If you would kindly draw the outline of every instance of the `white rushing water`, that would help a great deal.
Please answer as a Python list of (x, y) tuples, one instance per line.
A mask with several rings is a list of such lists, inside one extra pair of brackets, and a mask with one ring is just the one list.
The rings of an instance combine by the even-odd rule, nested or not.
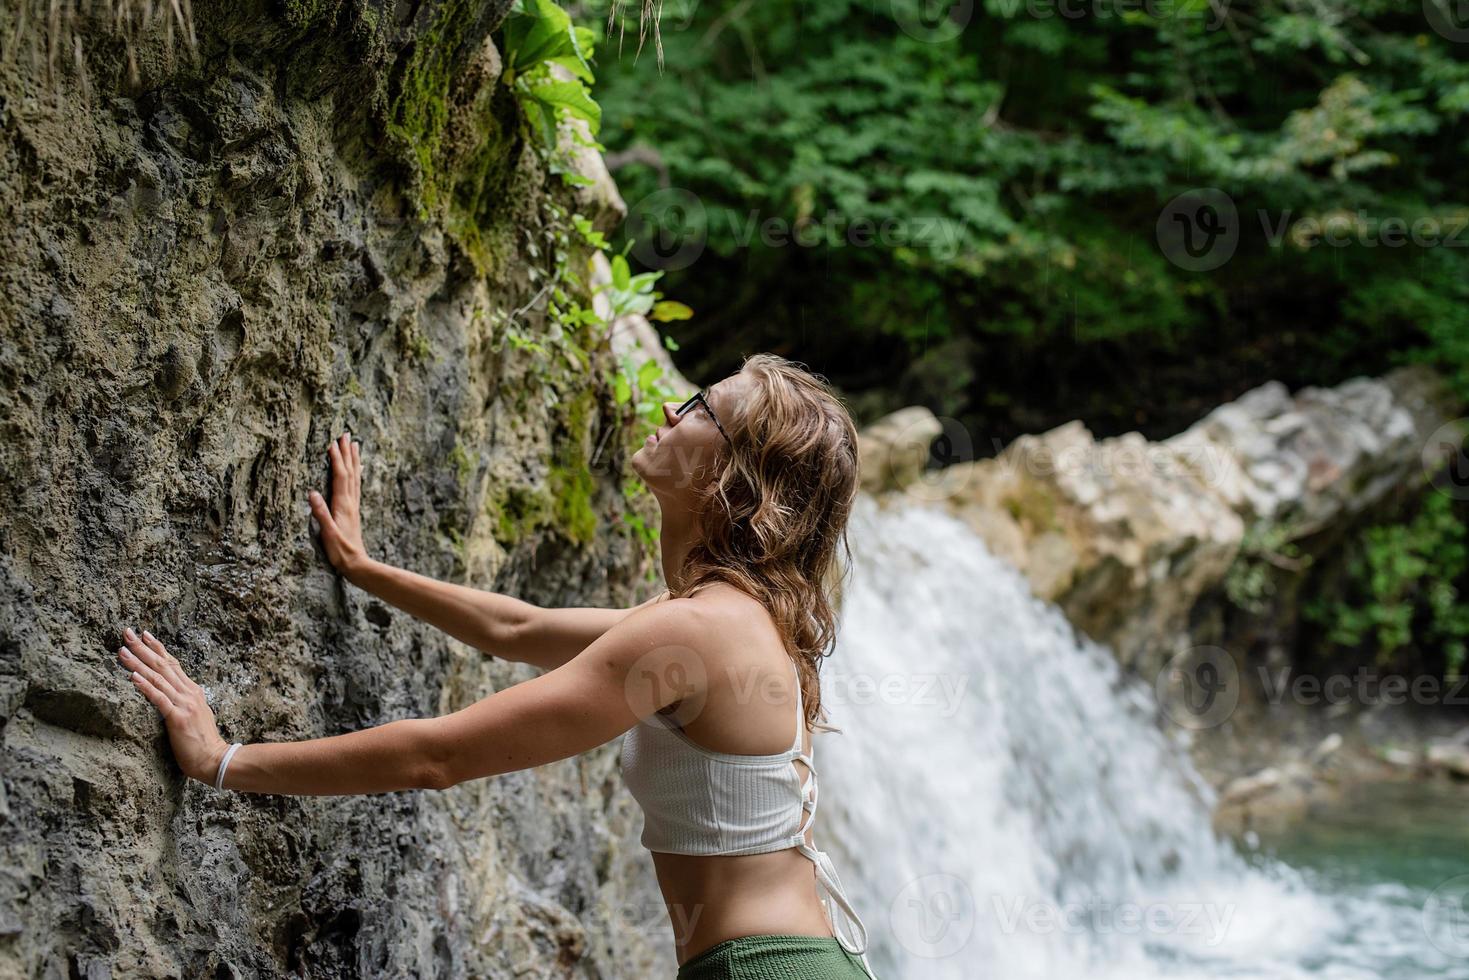
[(1218, 978), (1374, 980), (1381, 977), (1469, 979), (1461, 948), (1429, 942), (1423, 923), (1425, 894), (1385, 886), (1327, 893), (1314, 890), (1307, 877), (1278, 862), (1247, 860), (1212, 832), (1209, 815), (1213, 795), (1160, 725), (1152, 688), (1121, 672), (1108, 650), (1077, 635), (1056, 608), (1033, 597), (1020, 574), (993, 556), (966, 526), (936, 509), (906, 504), (883, 510), (863, 494), (848, 533), (854, 556), (837, 649), (821, 670), (829, 720), (844, 732), (818, 735), (814, 756), (822, 781), (816, 842), (831, 853), (845, 888), (869, 928), (871, 965), (883, 980)]

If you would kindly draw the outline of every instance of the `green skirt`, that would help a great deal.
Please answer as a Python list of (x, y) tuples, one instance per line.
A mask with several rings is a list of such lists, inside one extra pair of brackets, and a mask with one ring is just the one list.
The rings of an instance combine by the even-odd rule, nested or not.
[(753, 935), (723, 941), (698, 954), (683, 964), (678, 971), (676, 980), (871, 980), (862, 959), (843, 948), (835, 937), (791, 935)]

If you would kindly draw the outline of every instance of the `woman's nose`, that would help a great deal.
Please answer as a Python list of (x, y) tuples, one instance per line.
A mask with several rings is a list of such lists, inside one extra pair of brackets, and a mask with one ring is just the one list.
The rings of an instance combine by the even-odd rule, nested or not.
[(676, 424), (679, 417), (671, 402), (666, 402), (662, 405), (666, 419), (670, 425)]

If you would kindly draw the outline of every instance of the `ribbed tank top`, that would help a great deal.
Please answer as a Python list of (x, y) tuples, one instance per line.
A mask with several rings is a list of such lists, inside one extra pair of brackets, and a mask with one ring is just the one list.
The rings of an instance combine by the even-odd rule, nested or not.
[[(844, 893), (828, 854), (806, 843), (805, 834), (814, 821), (817, 802), (817, 774), (811, 755), (802, 751), (802, 737), (805, 729), (799, 670), (796, 674), (796, 735), (792, 747), (780, 753), (761, 755), (723, 753), (700, 746), (661, 712), (642, 720), (625, 734), (621, 748), (621, 767), (627, 786), (645, 814), (641, 843), (651, 851), (687, 855), (746, 855), (796, 848), (814, 863), (824, 906), (841, 946), (861, 958), (870, 975), (865, 953), (868, 942), (865, 927)], [(808, 768), (804, 782), (794, 764), (798, 760)]]

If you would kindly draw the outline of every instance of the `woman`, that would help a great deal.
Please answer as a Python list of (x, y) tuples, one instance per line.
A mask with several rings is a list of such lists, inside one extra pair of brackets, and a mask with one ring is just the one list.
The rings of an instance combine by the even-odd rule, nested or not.
[(329, 559), (351, 582), (481, 650), (542, 668), (546, 672), (441, 718), (400, 720), (363, 731), (297, 742), (225, 745), (201, 691), (157, 638), (128, 631), (118, 656), (143, 694), (160, 710), (184, 774), (229, 790), (263, 793), (327, 795), (449, 788), (461, 782), (542, 765), (591, 750), (623, 734), (622, 767), (631, 792), (645, 811), (644, 834), (674, 930), (679, 980), (752, 977), (867, 978), (866, 935), (825, 853), (811, 843), (816, 797), (810, 728), (822, 726), (817, 664), (835, 638), (835, 617), (827, 593), (858, 483), (856, 427), (825, 381), (775, 354), (748, 357), (740, 371), (674, 409), (664, 404), (666, 424), (649, 436), (630, 461), (660, 503), (666, 592), (632, 609), (543, 609), (510, 597), (426, 578), (367, 558), (360, 523), (361, 446), (344, 433), (331, 447), (333, 503), (312, 490), (309, 503)]

